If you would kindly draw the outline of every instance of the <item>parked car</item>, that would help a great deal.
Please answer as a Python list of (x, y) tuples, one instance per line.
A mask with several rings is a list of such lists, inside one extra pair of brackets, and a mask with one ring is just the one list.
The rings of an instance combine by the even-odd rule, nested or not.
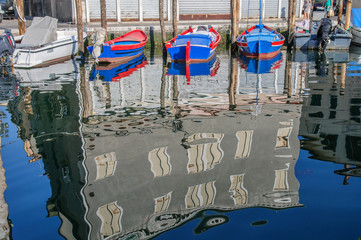
[(0, 20), (5, 19), (14, 19), (15, 17), (15, 13), (13, 4), (13, 0), (0, 0), (0, 4), (2, 16)]

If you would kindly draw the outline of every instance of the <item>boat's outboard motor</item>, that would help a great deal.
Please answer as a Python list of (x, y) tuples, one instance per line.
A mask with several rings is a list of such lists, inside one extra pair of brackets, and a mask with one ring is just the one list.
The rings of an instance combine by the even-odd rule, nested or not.
[(317, 33), (318, 45), (320, 50), (324, 51), (326, 48), (330, 40), (330, 34), (332, 30), (332, 22), (330, 18), (322, 18), (320, 22), (320, 25)]
[(12, 33), (7, 33), (5, 34), (0, 36), (0, 66), (10, 66), (11, 64), (11, 57), (13, 53), (16, 46), (16, 44), (13, 36)]

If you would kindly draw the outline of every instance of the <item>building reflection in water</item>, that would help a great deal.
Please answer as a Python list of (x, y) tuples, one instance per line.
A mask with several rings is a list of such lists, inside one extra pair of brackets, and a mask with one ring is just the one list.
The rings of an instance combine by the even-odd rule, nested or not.
[[(202, 218), (201, 223), (194, 229), (194, 233), (201, 233), (212, 227), (226, 223), (228, 219), (224, 212), (253, 207), (265, 207), (275, 209), (282, 209), (301, 206), (298, 195), (299, 184), (293, 171), (299, 154), (298, 132), (301, 109), (299, 94), (301, 88), (293, 64), (277, 69), (261, 76), (262, 82), (257, 77), (242, 70), (238, 59), (220, 55), (220, 63), (226, 65), (219, 69), (215, 76), (191, 76), (191, 81), (187, 80), (188, 76), (180, 75), (176, 76), (166, 75), (160, 59), (154, 59), (161, 64), (148, 65), (119, 82), (107, 84), (88, 80), (83, 77), (80, 87), (82, 116), (81, 133), (85, 158), (84, 163), (86, 170), (86, 183), (83, 189), (84, 201), (87, 205), (85, 217), (90, 226), (89, 239), (138, 239), (153, 237), (196, 218)], [(262, 106), (262, 111), (252, 114), (255, 104)], [(214, 215), (204, 214), (208, 210), (213, 210)]]
[[(5, 112), (6, 102), (14, 98), (19, 95), (19, 82), (15, 76), (11, 73), (11, 69), (7, 67), (2, 66), (0, 69), (0, 108), (0, 150), (1, 152), (3, 146), (7, 143), (3, 140), (9, 138), (9, 124), (10, 120)], [(0, 229), (0, 239), (12, 239), (12, 227), (13, 227), (11, 219), (9, 217), (9, 208), (7, 203), (5, 199), (5, 192), (7, 188), (6, 178), (5, 174), (6, 170), (3, 165), (3, 160), (2, 156), (0, 151)]]
[(334, 172), (345, 176), (343, 184), (348, 184), (350, 176), (360, 176), (361, 157), (360, 112), (361, 103), (359, 81), (359, 72), (361, 67), (359, 62), (352, 62), (348, 63), (348, 52), (343, 54), (325, 55), (317, 56), (314, 65), (309, 65), (308, 72), (309, 76), (306, 84), (307, 94), (305, 94), (302, 112), (300, 130), (300, 135), (304, 137), (301, 143), (302, 147), (310, 152), (311, 158), (343, 164), (343, 168)]
[(78, 64), (73, 60), (43, 68), (29, 70), (15, 69), (13, 74), (19, 79), (20, 95), (11, 100), (8, 105), (13, 121), (18, 127), (18, 135), (24, 142), (24, 149), (28, 156), (33, 158), (28, 162), (35, 165), (37, 161), (43, 161), (45, 174), (49, 177), (51, 188), (51, 197), (47, 200), (46, 207), (49, 217), (59, 217), (62, 221), (58, 232), (67, 239), (86, 239), (88, 231), (88, 225), (84, 222), (85, 208), (81, 195), (81, 190), (85, 181), (85, 172), (83, 166), (82, 140), (79, 133), (79, 99), (76, 91), (78, 78), (80, 77)]

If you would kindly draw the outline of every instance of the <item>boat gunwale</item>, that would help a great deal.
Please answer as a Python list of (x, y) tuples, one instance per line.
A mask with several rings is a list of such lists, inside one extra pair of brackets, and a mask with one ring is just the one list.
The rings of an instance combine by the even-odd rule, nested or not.
[[(179, 34), (170, 40), (166, 42), (165, 46), (167, 49), (172, 48), (180, 47), (178, 46), (180, 45), (176, 46), (172, 46), (174, 42), (175, 43), (178, 36), (182, 36), (188, 34), (188, 33), (192, 33), (197, 29), (195, 28), (190, 27), (189, 29), (185, 31), (180, 34)], [(212, 40), (211, 42), (209, 45), (209, 46), (202, 45), (202, 47), (206, 47), (212, 49), (210, 50), (214, 50), (218, 45), (221, 39), (221, 37), (219, 33), (213, 28), (213, 26), (207, 31), (214, 33), (216, 36), (216, 40), (213, 42)], [(191, 46), (196, 46), (196, 45), (192, 44)], [(181, 45), (179, 46), (183, 46), (185, 45)]]
[(58, 41), (35, 47), (30, 46), (26, 46), (19, 48), (15, 48), (15, 51), (18, 50), (17, 52), (24, 52), (28, 53), (29, 52), (36, 53), (48, 50), (54, 48), (56, 48), (72, 44), (79, 42), (77, 40), (69, 39), (65, 39), (67, 40), (59, 41)]
[[(117, 51), (135, 49), (140, 48), (144, 46), (147, 42), (148, 38), (146, 34), (141, 30), (136, 29), (136, 30), (131, 31), (119, 37), (112, 40), (108, 41), (103, 44), (104, 47), (110, 47), (110, 50), (113, 51)], [(120, 45), (114, 44), (118, 42), (123, 42), (120, 40), (125, 39), (128, 41), (130, 40), (125, 38), (130, 36), (128, 35), (132, 35), (136, 33), (140, 33), (143, 37), (142, 39), (137, 40), (133, 39), (133, 41), (137, 41), (140, 43), (133, 44), (135, 43), (129, 44)]]

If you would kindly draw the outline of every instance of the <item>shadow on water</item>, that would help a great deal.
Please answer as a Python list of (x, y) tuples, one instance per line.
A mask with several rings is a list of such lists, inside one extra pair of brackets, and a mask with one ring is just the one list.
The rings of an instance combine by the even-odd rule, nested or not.
[[(207, 64), (164, 63), (165, 59), (154, 55), (154, 47), (125, 64), (99, 65), (80, 67), (72, 61), (46, 68), (29, 70), (15, 69), (13, 74), (18, 80), (17, 95), (9, 97), (9, 109), (13, 122), (17, 125), (30, 165), (42, 160), (45, 175), (50, 179), (51, 195), (48, 199), (39, 199), (47, 210), (49, 217), (59, 218), (62, 222), (54, 236), (81, 239), (114, 239), (173, 238), (177, 235), (187, 238), (205, 237), (213, 240), (225, 235), (231, 238), (237, 238), (240, 228), (245, 236), (251, 236), (256, 229), (266, 229), (277, 224), (282, 227), (282, 236), (296, 237), (293, 231), (298, 218), (309, 218), (309, 211), (300, 200), (300, 183), (302, 176), (296, 176), (295, 166), (300, 163), (300, 151), (307, 150), (311, 158), (345, 165), (345, 170), (336, 170), (336, 174), (345, 175), (344, 184), (349, 183), (349, 177), (359, 176), (360, 148), (360, 106), (358, 78), (360, 64), (357, 55), (327, 52), (322, 56), (312, 52), (281, 53), (273, 59), (260, 61), (220, 52)], [(10, 216), (14, 223), (13, 234), (20, 234), (16, 224), (20, 217), (13, 206), (13, 199), (9, 198)], [(297, 239), (304, 239), (305, 235), (301, 232)], [(281, 235), (277, 234), (273, 239), (279, 239)], [(241, 226), (234, 227), (234, 221)]]

